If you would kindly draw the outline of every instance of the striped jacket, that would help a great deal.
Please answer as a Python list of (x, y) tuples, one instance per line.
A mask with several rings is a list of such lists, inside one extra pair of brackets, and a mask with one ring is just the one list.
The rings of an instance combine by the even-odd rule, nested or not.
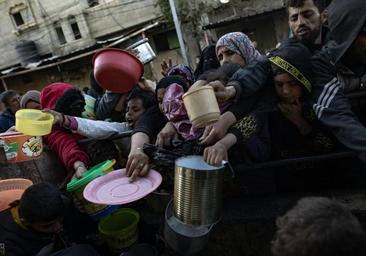
[(366, 127), (359, 120), (352, 110), (351, 105), (344, 93), (366, 89), (366, 74), (358, 76), (349, 70), (345, 71), (344, 67), (340, 63), (336, 63), (336, 55), (334, 50), (336, 43), (331, 41), (319, 52), (314, 55), (312, 61), (314, 75), (313, 94), (312, 92), (313, 104), (313, 108), (319, 120), (325, 125), (331, 128), (332, 132), (341, 143), (350, 149), (358, 153), (362, 161), (366, 163)]

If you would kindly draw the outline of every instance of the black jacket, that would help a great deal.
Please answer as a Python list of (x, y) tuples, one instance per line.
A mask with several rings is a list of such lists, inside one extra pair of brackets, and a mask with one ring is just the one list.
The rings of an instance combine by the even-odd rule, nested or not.
[(32, 256), (38, 253), (43, 247), (47, 245), (53, 241), (53, 236), (46, 236), (37, 232), (30, 230), (24, 229), (17, 224), (13, 219), (11, 215), (10, 208), (1, 212), (0, 213), (0, 243), (3, 243), (5, 247), (5, 255), (10, 256)]
[(8, 109), (7, 109), (1, 113), (0, 114), (0, 133), (5, 132), (11, 127), (15, 125), (15, 115)]
[(255, 108), (262, 110), (269, 108), (273, 105), (274, 94), (270, 91), (273, 87), (273, 83), (271, 67), (269, 60), (265, 57), (262, 57), (261, 59), (245, 67), (238, 70), (231, 78), (228, 83), (228, 86), (234, 86), (236, 93), (233, 103), (228, 110), (233, 113), (238, 121)]
[(341, 61), (344, 54), (348, 49), (359, 34), (363, 26), (366, 22), (366, 3), (362, 0), (351, 0), (347, 1), (337, 0), (333, 0), (328, 10), (329, 14), (328, 21), (331, 41), (326, 44), (321, 51), (314, 55), (312, 60), (314, 77), (313, 96), (314, 103), (313, 108), (318, 118), (322, 123), (331, 128), (332, 132), (342, 144), (358, 153), (362, 161), (366, 162), (366, 127), (361, 123), (352, 110), (351, 105), (344, 93), (359, 89), (363, 89), (366, 78), (366, 74), (356, 74), (348, 73), (346, 78)]

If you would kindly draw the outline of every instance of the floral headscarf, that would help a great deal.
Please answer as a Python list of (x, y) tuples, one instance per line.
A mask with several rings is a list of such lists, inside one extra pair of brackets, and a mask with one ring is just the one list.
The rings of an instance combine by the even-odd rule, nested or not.
[(183, 77), (188, 81), (190, 87), (194, 82), (194, 77), (193, 72), (190, 67), (186, 66), (182, 64), (178, 64), (173, 66), (167, 71), (167, 76), (175, 75), (179, 75)]
[(261, 56), (260, 54), (255, 48), (252, 42), (249, 38), (248, 36), (243, 33), (239, 32), (231, 32), (233, 33), (228, 33), (222, 36), (218, 41), (216, 45), (216, 54), (218, 53), (218, 49), (221, 47), (225, 47), (234, 52), (238, 54), (245, 60), (246, 64), (248, 64), (256, 60)]

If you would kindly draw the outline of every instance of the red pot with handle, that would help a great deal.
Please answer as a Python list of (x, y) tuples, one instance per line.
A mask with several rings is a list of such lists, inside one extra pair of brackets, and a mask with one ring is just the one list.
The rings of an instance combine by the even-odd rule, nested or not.
[(120, 49), (112, 48), (106, 48), (95, 53), (92, 61), (94, 69), (94, 76), (99, 85), (108, 90), (115, 92), (121, 93), (125, 93), (131, 90), (137, 83), (141, 78), (143, 74), (144, 70), (143, 65), (138, 58), (126, 51)]

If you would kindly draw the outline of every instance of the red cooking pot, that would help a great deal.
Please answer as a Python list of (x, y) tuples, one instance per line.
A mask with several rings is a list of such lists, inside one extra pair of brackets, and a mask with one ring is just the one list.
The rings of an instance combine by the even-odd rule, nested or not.
[(138, 58), (126, 51), (120, 49), (112, 48), (106, 48), (94, 54), (92, 62), (94, 69), (94, 76), (99, 85), (108, 90), (115, 92), (121, 93), (125, 93), (131, 90), (137, 83), (141, 78), (143, 74), (144, 70), (143, 65)]

